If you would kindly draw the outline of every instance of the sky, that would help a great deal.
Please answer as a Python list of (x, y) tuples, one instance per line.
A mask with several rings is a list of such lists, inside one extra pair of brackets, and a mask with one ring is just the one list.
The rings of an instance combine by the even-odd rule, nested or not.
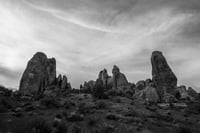
[(129, 81), (135, 83), (140, 80), (144, 80), (151, 77), (151, 64), (150, 60), (151, 54), (154, 50), (162, 51), (172, 69), (177, 76), (179, 85), (191, 86), (195, 89), (200, 92), (200, 0), (106, 0), (0, 0), (0, 58), (0, 84), (12, 88), (18, 88), (20, 79), (29, 59), (38, 51), (44, 52), (50, 58), (55, 56), (57, 63), (57, 74), (61, 73), (67, 76), (73, 87), (78, 88), (83, 81), (95, 80), (100, 70), (106, 68), (111, 76), (112, 65), (116, 64), (125, 75)]

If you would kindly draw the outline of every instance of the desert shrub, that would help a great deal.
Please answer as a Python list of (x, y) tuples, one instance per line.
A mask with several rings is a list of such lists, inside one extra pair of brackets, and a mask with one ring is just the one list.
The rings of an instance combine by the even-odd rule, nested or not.
[(88, 127), (94, 127), (97, 123), (98, 120), (97, 119), (95, 116), (90, 116), (88, 119), (87, 123)]
[(68, 109), (72, 106), (73, 106), (77, 105), (73, 102), (69, 100), (67, 100), (66, 102), (65, 100), (64, 106), (67, 110)]
[(191, 129), (190, 128), (181, 126), (182, 127), (178, 127), (177, 129), (177, 133), (192, 133)]
[(22, 127), (17, 127), (19, 128), (15, 130), (16, 132), (17, 133), (50, 133), (52, 131), (51, 127), (47, 121), (42, 118), (36, 118), (28, 122), (27, 123), (27, 124)]
[(102, 128), (100, 131), (100, 133), (111, 133), (115, 131), (115, 130), (112, 126), (108, 125), (107, 125), (103, 127)]
[(81, 127), (76, 124), (74, 124), (70, 126), (68, 130), (69, 133), (81, 133), (82, 132)]
[(45, 97), (40, 101), (41, 105), (43, 105), (47, 107), (51, 107), (50, 108), (56, 107), (56, 108), (61, 106), (57, 99), (53, 97)]
[(0, 86), (0, 90), (3, 94), (3, 95), (8, 97), (12, 95), (12, 90), (10, 90), (2, 86)]
[(12, 98), (3, 96), (1, 97), (0, 98), (0, 112), (2, 112), (2, 113), (7, 111), (8, 109), (12, 109), (16, 107), (17, 106), (17, 102), (14, 102), (16, 101)]
[(200, 112), (200, 103), (192, 103), (190, 104), (189, 104), (187, 109), (185, 111), (186, 113), (190, 114), (194, 113), (192, 114), (199, 114)]
[(66, 124), (67, 123), (61, 122), (54, 122), (54, 125), (53, 125), (55, 129), (54, 133), (67, 133), (68, 132), (68, 128)]
[(107, 106), (105, 102), (103, 101), (98, 101), (96, 105), (97, 109), (103, 109), (107, 108)]
[(3, 105), (0, 104), (0, 113), (3, 113), (7, 111), (7, 108)]

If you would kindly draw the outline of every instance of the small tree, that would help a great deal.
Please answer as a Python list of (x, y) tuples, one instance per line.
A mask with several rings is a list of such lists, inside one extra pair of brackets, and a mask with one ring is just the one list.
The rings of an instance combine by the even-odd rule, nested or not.
[(103, 81), (101, 79), (97, 79), (94, 87), (92, 95), (97, 98), (102, 99), (107, 98), (107, 97), (104, 92), (105, 91), (104, 88)]

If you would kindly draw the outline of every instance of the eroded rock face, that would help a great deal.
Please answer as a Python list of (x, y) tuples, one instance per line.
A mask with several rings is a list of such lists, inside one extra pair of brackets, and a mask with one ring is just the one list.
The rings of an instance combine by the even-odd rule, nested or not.
[(48, 86), (55, 82), (56, 76), (56, 62), (54, 58), (50, 59), (48, 59), (46, 55), (43, 53), (39, 52), (35, 54), (28, 63), (28, 64), (23, 74), (20, 84), (20, 92), (25, 93), (23, 94), (30, 93), (36, 93), (41, 92)]
[(159, 94), (162, 96), (165, 94), (163, 93), (168, 93), (173, 94), (177, 85), (177, 79), (174, 73), (173, 73), (166, 60), (162, 53), (163, 52), (158, 51), (154, 51), (152, 54), (151, 58), (152, 70), (152, 78), (153, 82), (155, 85)]
[(139, 91), (134, 94), (133, 98), (139, 101), (143, 101), (152, 103), (156, 103), (160, 101), (159, 95), (158, 94), (155, 88), (151, 86), (148, 86), (144, 89)]
[(115, 65), (114, 65), (112, 70), (113, 78), (113, 86), (115, 89), (121, 86), (124, 86), (129, 85), (129, 84), (126, 77), (122, 72), (121, 74), (119, 67), (118, 67)]
[(62, 75), (60, 73), (56, 80), (56, 84), (57, 86), (61, 86), (62, 81), (63, 79), (62, 80)]
[(98, 78), (99, 80), (100, 78), (103, 82), (103, 86), (104, 84), (105, 89), (109, 89), (112, 88), (113, 84), (112, 81), (113, 83), (112, 78), (112, 77), (108, 75), (107, 70), (108, 69), (102, 69), (104, 70), (100, 71)]
[(61, 85), (61, 89), (67, 89), (68, 84), (68, 80), (66, 76), (64, 75), (62, 79)]
[(195, 98), (198, 98), (198, 93), (191, 87), (189, 87), (187, 91), (189, 95)]
[(68, 77), (59, 75), (57, 79), (56, 76), (56, 62), (55, 58), (47, 58), (47, 57), (44, 53), (40, 52), (39, 52), (35, 54), (28, 63), (28, 64), (23, 74), (20, 84), (20, 92), (23, 94), (33, 94), (42, 93), (46, 90), (50, 91), (53, 90), (61, 88), (62, 89), (70, 89), (71, 87), (70, 82), (69, 84), (67, 78)]
[(136, 92), (144, 89), (145, 87), (145, 81), (143, 80), (139, 81), (136, 83)]
[(55, 58), (52, 58), (47, 60), (46, 73), (46, 85), (49, 86), (47, 85), (51, 85), (55, 84), (56, 80), (56, 62)]

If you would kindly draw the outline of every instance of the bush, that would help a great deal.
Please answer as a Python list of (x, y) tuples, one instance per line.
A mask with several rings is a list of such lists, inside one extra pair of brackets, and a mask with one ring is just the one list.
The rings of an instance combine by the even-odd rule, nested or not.
[(95, 116), (90, 116), (87, 122), (87, 125), (90, 127), (94, 127), (96, 124), (98, 120), (97, 119)]
[(55, 124), (54, 122), (54, 126), (55, 130), (54, 133), (67, 133), (68, 131), (68, 126), (67, 128), (66, 123), (62, 122), (56, 122)]
[(97, 106), (96, 104), (97, 109), (103, 109), (107, 108), (107, 106), (105, 102), (104, 101), (101, 101), (97, 102)]
[(177, 129), (177, 133), (192, 133), (191, 129), (187, 127), (178, 127)]
[(97, 79), (97, 82), (96, 80), (95, 84), (92, 95), (94, 95), (92, 96), (99, 99), (103, 99), (107, 98), (107, 97), (104, 92), (104, 88), (103, 81), (101, 79)]
[(53, 107), (57, 108), (61, 106), (57, 99), (53, 97), (47, 97), (43, 98), (40, 102), (41, 104), (45, 106), (51, 108), (55, 108)]
[(50, 126), (47, 122), (47, 121), (42, 118), (36, 118), (30, 121), (20, 129), (16, 129), (16, 131), (15, 129), (16, 133), (50, 133), (52, 130)]

